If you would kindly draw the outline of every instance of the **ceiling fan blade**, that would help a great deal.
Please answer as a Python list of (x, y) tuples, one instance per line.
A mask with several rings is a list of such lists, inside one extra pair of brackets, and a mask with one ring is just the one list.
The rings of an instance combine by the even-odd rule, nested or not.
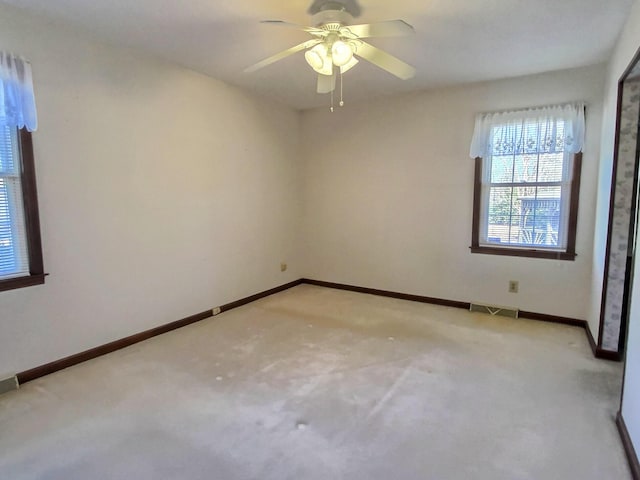
[(264, 20), (259, 23), (271, 25), (288, 27), (297, 29), (305, 31), (313, 34), (325, 36), (329, 33), (328, 31), (312, 27), (308, 27), (279, 20)]
[(416, 70), (414, 67), (391, 55), (365, 42), (357, 42), (355, 53), (359, 56), (373, 64), (402, 79), (405, 80), (409, 79), (415, 76)]
[(415, 33), (414, 27), (402, 20), (393, 20), (389, 21), (378, 22), (370, 24), (352, 25), (343, 27), (340, 31), (342, 35), (343, 32), (352, 34), (359, 38), (381, 37), (402, 36), (406, 36)]
[(322, 94), (330, 93), (335, 90), (336, 84), (336, 74), (328, 75), (318, 74), (317, 89), (317, 93)]
[(322, 39), (313, 39), (290, 48), (265, 59), (243, 70), (247, 73), (251, 73), (257, 71), (257, 70), (289, 56), (298, 52), (312, 47), (322, 42)]

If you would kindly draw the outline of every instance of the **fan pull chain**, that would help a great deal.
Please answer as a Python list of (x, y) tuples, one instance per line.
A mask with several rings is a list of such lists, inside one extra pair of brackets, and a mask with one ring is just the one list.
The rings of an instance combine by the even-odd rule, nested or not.
[(340, 69), (340, 100), (339, 104), (341, 108), (342, 107), (344, 106), (343, 95), (343, 76), (342, 69)]
[(330, 112), (333, 113), (334, 111), (334, 90), (331, 90), (331, 101)]

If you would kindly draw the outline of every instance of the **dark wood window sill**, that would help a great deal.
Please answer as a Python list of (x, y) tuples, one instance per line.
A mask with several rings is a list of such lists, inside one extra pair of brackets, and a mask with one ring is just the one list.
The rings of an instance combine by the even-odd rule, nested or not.
[(477, 246), (470, 247), (471, 253), (475, 253), (495, 255), (512, 256), (549, 259), (574, 261), (577, 254), (570, 252), (563, 252), (535, 249), (519, 248), (499, 247)]
[(45, 278), (48, 274), (36, 274), (20, 277), (12, 278), (4, 280), (0, 280), (0, 291), (5, 291), (15, 289), (23, 288), (36, 285), (40, 285), (45, 283)]

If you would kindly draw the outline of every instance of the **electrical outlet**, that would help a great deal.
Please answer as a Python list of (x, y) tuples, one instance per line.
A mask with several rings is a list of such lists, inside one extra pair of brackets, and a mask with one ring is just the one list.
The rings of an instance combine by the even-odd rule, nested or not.
[(219, 307), (214, 307), (212, 310), (212, 312), (214, 316), (220, 314), (221, 312), (221, 308)]
[(508, 292), (511, 293), (518, 293), (519, 287), (519, 283), (518, 281), (510, 280), (509, 283), (508, 288)]
[(280, 268), (281, 272), (285, 272), (287, 269), (287, 264), (283, 262), (280, 264)]

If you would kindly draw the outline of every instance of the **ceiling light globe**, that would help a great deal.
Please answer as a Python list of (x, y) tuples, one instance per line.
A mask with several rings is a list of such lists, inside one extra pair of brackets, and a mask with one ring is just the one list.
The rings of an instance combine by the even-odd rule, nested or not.
[(339, 67), (343, 66), (350, 62), (353, 57), (353, 51), (350, 45), (345, 42), (338, 40), (333, 43), (331, 51), (332, 51), (332, 60), (334, 64)]
[(316, 71), (322, 69), (324, 62), (320, 55), (316, 52), (310, 50), (305, 53), (305, 58), (308, 64)]
[(308, 64), (317, 72), (321, 72), (325, 68), (326, 64), (329, 60), (327, 57), (327, 48), (324, 44), (320, 44), (305, 52), (305, 58)]

